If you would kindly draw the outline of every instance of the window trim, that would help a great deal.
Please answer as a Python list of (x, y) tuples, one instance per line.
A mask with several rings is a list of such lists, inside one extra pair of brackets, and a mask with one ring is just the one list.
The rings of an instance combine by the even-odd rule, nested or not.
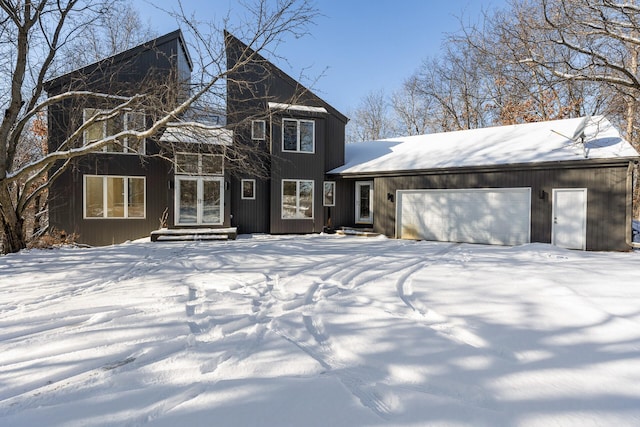
[[(121, 143), (122, 147), (122, 151), (108, 151), (108, 145), (105, 145), (96, 152), (101, 153), (116, 154), (139, 155), (146, 155), (146, 138), (140, 139), (140, 151), (136, 151), (129, 148), (129, 137), (125, 137)], [(122, 129), (117, 132), (128, 130), (129, 117), (138, 114), (142, 116), (145, 123), (146, 123), (146, 113), (139, 111), (125, 111), (122, 117)], [(87, 107), (88, 108), (83, 108), (83, 125), (88, 121), (87, 110), (95, 110), (94, 114), (107, 113), (112, 110), (107, 109)], [(100, 139), (104, 139), (112, 135), (108, 135), (107, 128), (108, 122), (116, 117), (106, 120), (95, 122), (91, 125), (102, 124), (102, 135)], [(83, 130), (83, 146), (92, 143), (87, 139), (88, 129)]]
[[(125, 219), (138, 220), (142, 220), (146, 219), (146, 205), (147, 197), (146, 176), (103, 175), (99, 175), (85, 174), (83, 177), (83, 219), (92, 220), (100, 220), (104, 219), (111, 220), (121, 220)], [(107, 187), (109, 178), (113, 179), (120, 178), (125, 180), (124, 185), (124, 215), (120, 217), (107, 216), (107, 203), (108, 194)], [(103, 199), (102, 204), (102, 216), (87, 216), (87, 179), (90, 178), (102, 178), (102, 195)], [(143, 179), (143, 216), (132, 217), (128, 215), (129, 211), (129, 206), (128, 202), (129, 198), (129, 179)]]
[[(330, 207), (336, 206), (335, 205), (335, 198), (336, 182), (334, 181), (324, 181), (323, 184), (323, 206)], [(328, 184), (331, 189), (331, 200), (328, 204), (327, 202), (327, 186)]]
[[(254, 140), (259, 140), (261, 141), (266, 139), (266, 121), (264, 120), (252, 120), (251, 125), (251, 139)], [(261, 125), (261, 130), (262, 136), (256, 135), (255, 128), (256, 125)]]
[[(310, 179), (281, 179), (281, 220), (313, 220), (315, 217), (314, 209), (315, 203), (315, 181)], [(284, 217), (284, 192), (285, 182), (296, 182), (296, 213), (298, 213), (300, 209), (300, 184), (303, 182), (307, 182), (311, 183), (311, 188), (312, 192), (311, 197), (311, 216), (302, 218), (294, 217)]]
[[(241, 182), (241, 186), (240, 191), (242, 200), (255, 200), (256, 198), (256, 180), (254, 179), (242, 179)], [(251, 183), (252, 194), (251, 197), (245, 197), (244, 190), (244, 186), (245, 182), (247, 183)]]
[[(374, 189), (374, 181), (355, 181), (355, 224), (373, 224), (374, 213), (373, 209)], [(369, 198), (368, 202), (369, 216), (368, 218), (364, 218), (360, 215), (362, 202), (361, 197), (361, 186), (369, 186)]]
[[(316, 143), (315, 136), (315, 120), (304, 119), (282, 118), (281, 144), (282, 152), (292, 153), (311, 154), (315, 154)], [(302, 151), (301, 148), (301, 136), (300, 138), (301, 123), (311, 123), (312, 127), (312, 147), (311, 151)], [(284, 130), (286, 121), (296, 123), (296, 133), (297, 137), (295, 150), (285, 149), (285, 134)]]

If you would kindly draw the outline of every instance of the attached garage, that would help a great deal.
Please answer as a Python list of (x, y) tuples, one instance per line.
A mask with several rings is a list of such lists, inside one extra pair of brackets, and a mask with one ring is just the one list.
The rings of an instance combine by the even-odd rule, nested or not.
[(492, 189), (443, 189), (421, 190), (397, 190), (396, 238), (490, 244), (511, 245), (530, 243), (531, 215), (531, 188), (494, 188)]
[(632, 189), (637, 152), (604, 117), (599, 116), (403, 137), (346, 145), (346, 164), (331, 171), (329, 179), (336, 181), (336, 203), (332, 210), (333, 226), (363, 226), (353, 220), (358, 207), (358, 183), (368, 182), (371, 190), (371, 228), (376, 232), (395, 238), (491, 244), (518, 245), (533, 242), (550, 243), (567, 248), (593, 250), (627, 250), (631, 247)]

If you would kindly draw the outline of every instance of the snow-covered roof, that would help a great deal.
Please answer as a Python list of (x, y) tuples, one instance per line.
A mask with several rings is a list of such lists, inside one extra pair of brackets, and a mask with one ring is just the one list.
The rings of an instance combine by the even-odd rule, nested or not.
[(269, 102), (268, 105), (270, 109), (288, 110), (293, 111), (298, 111), (320, 113), (327, 113), (326, 108), (322, 107), (301, 105), (281, 103)]
[(161, 136), (160, 141), (168, 143), (195, 143), (217, 145), (231, 145), (233, 138), (233, 131), (219, 126), (212, 126), (200, 123), (192, 122), (182, 122), (180, 123), (169, 123), (166, 129)]
[(533, 123), (395, 138), (377, 141), (346, 144), (346, 164), (329, 173), (350, 174), (439, 169), (443, 168), (474, 167), (514, 164), (523, 164), (574, 160), (632, 158), (638, 157), (638, 153), (620, 134), (607, 119), (601, 116), (559, 120)]

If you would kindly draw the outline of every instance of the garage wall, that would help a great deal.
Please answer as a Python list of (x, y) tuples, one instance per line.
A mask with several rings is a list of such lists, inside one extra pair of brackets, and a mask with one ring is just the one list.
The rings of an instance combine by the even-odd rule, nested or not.
[[(531, 187), (531, 242), (551, 243), (552, 211), (551, 193), (553, 188), (587, 188), (587, 250), (629, 250), (626, 243), (627, 223), (630, 219), (627, 214), (631, 194), (627, 194), (627, 162), (614, 165), (592, 165), (578, 167), (571, 165), (556, 165), (545, 168), (480, 172), (476, 171), (447, 171), (447, 173), (425, 173), (420, 175), (379, 177), (374, 179), (374, 230), (391, 237), (395, 236), (396, 190), (409, 189), (446, 189), (525, 187)], [(394, 200), (388, 200), (387, 193), (394, 194)], [(356, 179), (349, 179), (353, 185)]]

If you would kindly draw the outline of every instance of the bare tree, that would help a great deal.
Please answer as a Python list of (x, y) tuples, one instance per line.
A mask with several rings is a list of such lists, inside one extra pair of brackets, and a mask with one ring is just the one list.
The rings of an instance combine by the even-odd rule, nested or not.
[(490, 121), (487, 112), (486, 76), (479, 67), (480, 62), (477, 57), (475, 51), (466, 45), (449, 42), (444, 45), (444, 56), (425, 60), (414, 76), (418, 91), (421, 95), (425, 104), (430, 106), (429, 127), (432, 131), (451, 131), (475, 128), (487, 125)]
[(392, 95), (391, 102), (396, 115), (401, 123), (401, 132), (406, 135), (419, 135), (427, 133), (430, 129), (430, 122), (434, 102), (433, 98), (423, 97), (422, 98), (418, 79), (414, 76), (407, 79), (400, 90), (396, 92)]
[(384, 91), (371, 91), (362, 99), (357, 109), (351, 114), (352, 119), (349, 124), (348, 141), (352, 142), (363, 141), (372, 141), (390, 137), (394, 135), (393, 120)]
[[(24, 217), (25, 209), (62, 173), (72, 160), (94, 152), (109, 144), (115, 144), (125, 138), (142, 140), (153, 136), (183, 114), (199, 99), (220, 87), (220, 82), (230, 71), (222, 60), (224, 56), (223, 43), (202, 44), (212, 40), (188, 17), (182, 15), (182, 21), (191, 32), (193, 43), (198, 45), (199, 69), (190, 96), (160, 106), (158, 100), (166, 99), (171, 84), (157, 86), (152, 91), (123, 95), (100, 91), (68, 90), (50, 97), (45, 96), (45, 81), (67, 69), (62, 53), (73, 38), (87, 29), (94, 28), (108, 9), (115, 8), (116, 0), (28, 0), (12, 2), (0, 1), (0, 53), (3, 59), (0, 63), (0, 104), (5, 109), (0, 124), (0, 225), (4, 235), (3, 252), (15, 252), (25, 247)], [(306, 26), (316, 14), (316, 9), (305, 0), (279, 0), (275, 2), (257, 0), (256, 4), (248, 7), (250, 18), (245, 22), (244, 35), (251, 49), (234, 67), (242, 67), (262, 51), (277, 44), (286, 34), (300, 34), (306, 32)], [(33, 129), (34, 121), (51, 107), (59, 103), (88, 97), (108, 102), (111, 108), (98, 112), (82, 123), (78, 124), (51, 150), (25, 162), (18, 160), (18, 153), (31, 151), (25, 146), (35, 139), (28, 136)], [(112, 119), (128, 108), (152, 109), (156, 114), (152, 126), (139, 129), (125, 130), (98, 140), (87, 142), (82, 138), (83, 132), (95, 123)]]
[[(638, 57), (640, 46), (640, 8), (635, 1), (599, 0), (511, 0), (507, 9), (487, 13), (482, 26), (466, 26), (456, 41), (468, 45), (495, 65), (484, 71), (498, 79), (492, 91), (490, 108), (494, 111), (496, 124), (503, 124), (571, 117), (593, 114), (606, 114), (610, 120), (623, 130), (626, 137), (636, 148), (640, 148), (638, 100), (640, 96), (640, 79)], [(636, 184), (635, 199), (636, 215), (640, 206), (640, 192)]]
[(65, 61), (59, 65), (68, 67), (65, 71), (70, 71), (81, 66), (95, 62), (143, 43), (156, 37), (157, 33), (147, 24), (144, 24), (139, 12), (129, 4), (118, 1), (98, 14), (92, 25), (83, 27), (62, 49), (61, 54), (65, 57)]
[(575, 115), (596, 110), (605, 113), (613, 113), (613, 120), (623, 125), (627, 138), (637, 146), (637, 101), (640, 90), (638, 51), (640, 47), (640, 8), (635, 1), (597, 0), (544, 0), (538, 3), (525, 0), (512, 0), (509, 9), (490, 17), (488, 24), (498, 44), (492, 43), (492, 49), (482, 49), (487, 54), (494, 53), (502, 56), (501, 63), (522, 70), (528, 70), (532, 87), (530, 100), (541, 102), (551, 96), (559, 101), (555, 116), (563, 116), (562, 108), (569, 110), (565, 114)]

